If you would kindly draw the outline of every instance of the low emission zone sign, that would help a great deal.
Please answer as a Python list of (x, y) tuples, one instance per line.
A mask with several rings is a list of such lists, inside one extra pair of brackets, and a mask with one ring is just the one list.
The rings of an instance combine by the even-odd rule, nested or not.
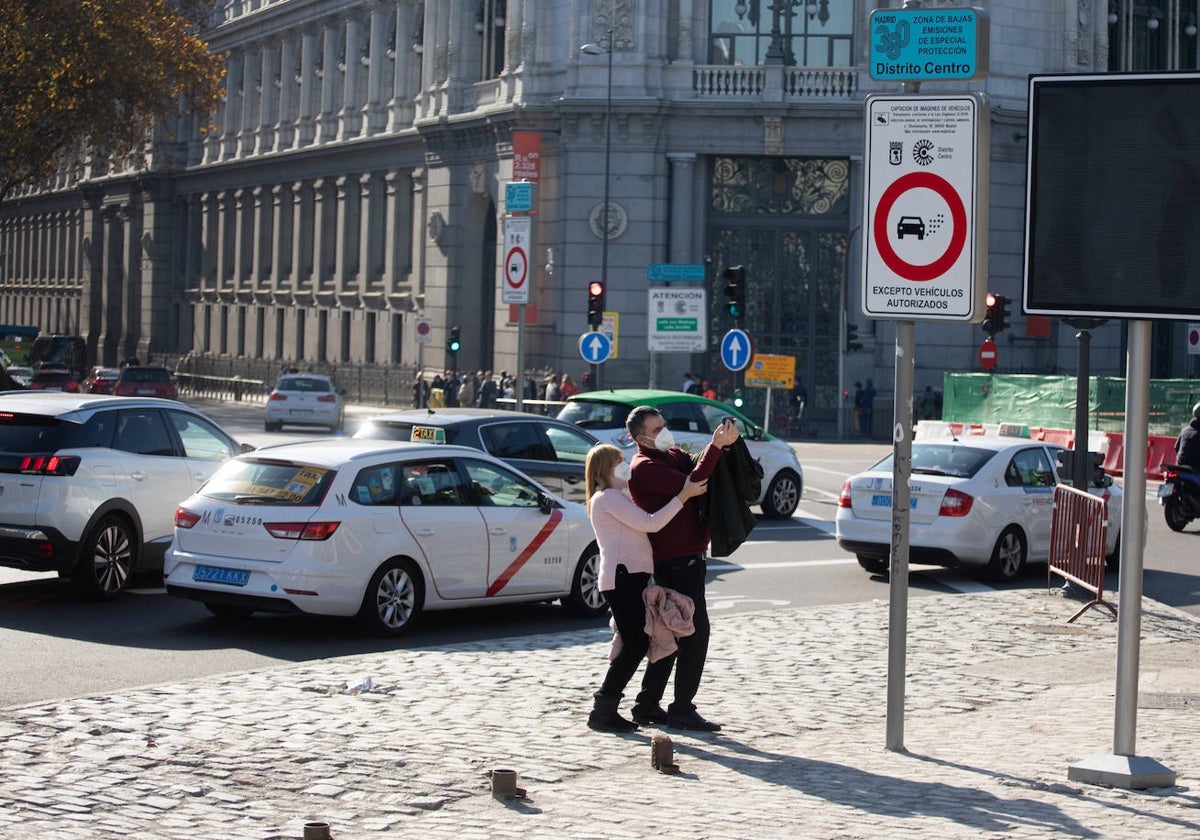
[(988, 63), (989, 26), (986, 11), (973, 8), (959, 8), (923, 9), (886, 9), (872, 11), (870, 18), (869, 66), (872, 79), (893, 81), (956, 80), (980, 79), (987, 75)]

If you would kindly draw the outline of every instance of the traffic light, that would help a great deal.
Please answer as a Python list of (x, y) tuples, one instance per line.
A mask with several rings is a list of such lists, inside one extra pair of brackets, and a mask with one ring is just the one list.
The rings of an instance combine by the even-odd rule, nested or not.
[(459, 326), (451, 327), (449, 336), (446, 343), (446, 348), (449, 353), (453, 354), (457, 354), (461, 348), (461, 335)]
[(587, 317), (588, 323), (593, 329), (601, 326), (603, 319), (603, 314), (605, 306), (605, 284), (600, 281), (591, 281), (588, 286), (588, 298)]
[(858, 339), (858, 326), (847, 322), (846, 327), (846, 351), (851, 352), (863, 349), (863, 345)]
[(1008, 307), (1009, 299), (1005, 296), (992, 293), (988, 293), (986, 297), (986, 311), (983, 323), (983, 329), (991, 336), (1008, 328), (1008, 318), (1010, 314)]
[(741, 389), (736, 389), (733, 394), (732, 401), (733, 406), (740, 409), (744, 407), (744, 397)]
[(744, 267), (739, 265), (727, 268), (724, 273), (727, 284), (724, 290), (724, 294), (726, 298), (725, 309), (727, 313), (740, 321), (745, 315), (745, 293), (746, 271)]

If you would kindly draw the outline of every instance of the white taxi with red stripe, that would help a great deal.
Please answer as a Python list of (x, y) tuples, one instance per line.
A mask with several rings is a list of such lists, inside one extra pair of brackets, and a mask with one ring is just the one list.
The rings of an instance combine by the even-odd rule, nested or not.
[(216, 615), (245, 616), (257, 611), (356, 616), (368, 630), (390, 636), (407, 631), (422, 611), (559, 598), (577, 614), (598, 615), (607, 609), (598, 590), (598, 549), (584, 506), (555, 497), (527, 476), (488, 454), (467, 447), (345, 439), (332, 439), (263, 448), (231, 460), (176, 510), (174, 539), (165, 557), (164, 574), (168, 594), (202, 601)]

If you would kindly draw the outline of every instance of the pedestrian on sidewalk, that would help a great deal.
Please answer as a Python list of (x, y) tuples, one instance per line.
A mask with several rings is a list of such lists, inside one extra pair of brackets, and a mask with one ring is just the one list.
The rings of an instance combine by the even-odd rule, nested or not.
[(618, 710), (625, 689), (648, 650), (649, 639), (645, 631), (646, 613), (643, 595), (653, 571), (652, 550), (647, 534), (661, 529), (682, 509), (686, 501), (705, 492), (707, 482), (688, 479), (680, 491), (655, 513), (644, 512), (625, 494), (631, 471), (620, 450), (613, 445), (599, 444), (589, 451), (585, 464), (586, 503), (600, 550), (599, 582), (601, 593), (609, 607), (621, 642), (619, 652), (612, 659), (600, 689), (594, 696), (594, 706), (588, 718), (588, 727), (597, 731), (629, 732), (637, 729), (637, 724), (622, 717)]
[[(635, 721), (644, 725), (664, 723), (674, 729), (715, 732), (722, 727), (701, 717), (694, 704), (705, 665), (710, 629), (705, 599), (706, 555), (710, 539), (708, 526), (701, 518), (697, 501), (687, 501), (683, 510), (658, 532), (650, 534), (655, 582), (693, 599), (695, 634), (680, 638), (678, 654), (649, 664), (632, 713)], [(659, 410), (649, 406), (640, 406), (632, 410), (626, 421), (626, 429), (639, 448), (632, 461), (630, 489), (634, 502), (645, 511), (656, 511), (678, 494), (688, 479), (706, 482), (726, 448), (740, 438), (736, 425), (730, 417), (721, 422), (697, 460), (676, 445)], [(675, 670), (674, 699), (665, 712), (660, 706), (673, 666)]]

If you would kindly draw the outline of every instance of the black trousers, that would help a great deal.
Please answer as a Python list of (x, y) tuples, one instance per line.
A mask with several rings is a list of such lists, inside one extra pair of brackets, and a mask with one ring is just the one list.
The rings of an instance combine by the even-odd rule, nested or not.
[(655, 564), (655, 583), (690, 597), (696, 606), (693, 618), (695, 634), (678, 638), (678, 653), (648, 665), (636, 703), (638, 706), (651, 708), (661, 703), (673, 666), (675, 671), (674, 700), (668, 708), (668, 712), (685, 713), (694, 709), (694, 699), (699, 687), (705, 664), (710, 634), (710, 626), (705, 599), (706, 565), (704, 556), (694, 555)]
[(649, 640), (645, 632), (645, 606), (643, 600), (643, 592), (646, 588), (650, 577), (648, 573), (629, 573), (624, 565), (618, 565), (616, 572), (615, 588), (601, 592), (611, 611), (622, 642), (621, 652), (611, 661), (600, 690), (602, 694), (615, 696), (622, 694), (648, 651)]

